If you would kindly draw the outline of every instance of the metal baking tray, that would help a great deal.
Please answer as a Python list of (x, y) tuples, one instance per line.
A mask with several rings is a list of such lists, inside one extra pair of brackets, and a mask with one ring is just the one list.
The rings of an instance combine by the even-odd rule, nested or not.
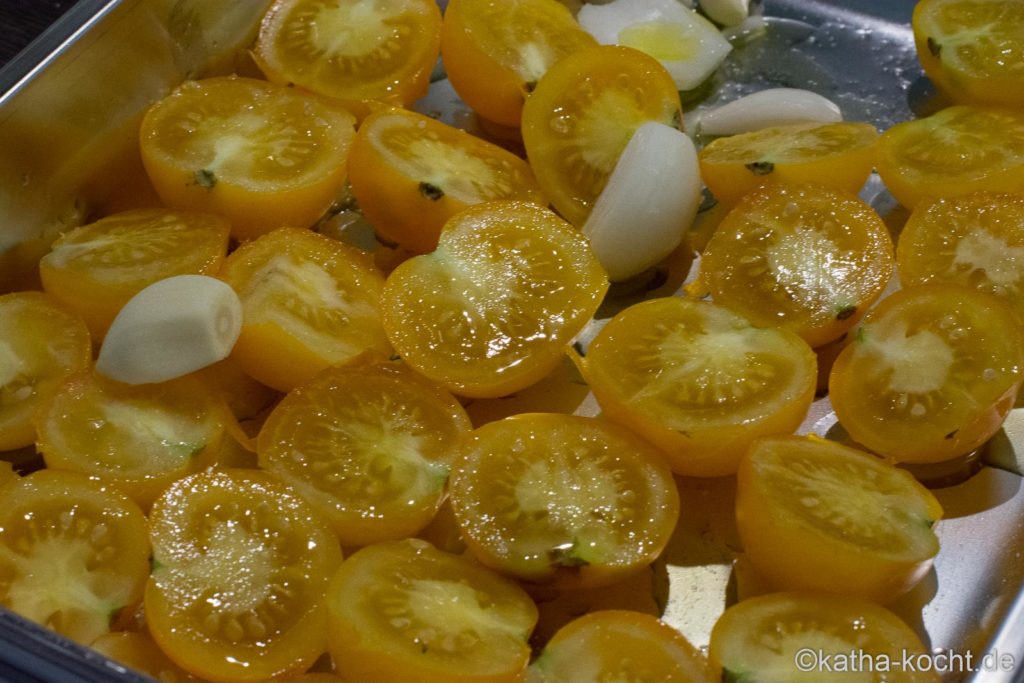
[[(245, 52), (269, 0), (81, 0), (63, 18), (0, 71), (0, 263), (12, 267), (14, 253), (30, 255), (59, 231), (115, 206), (124, 187), (143, 177), (134, 134), (144, 108), (186, 78), (246, 69)], [(1016, 669), (946, 674), (944, 680), (983, 683), (1024, 682), (1024, 455), (1024, 409), (1015, 409), (1003, 429), (980, 453), (959, 463), (935, 491), (946, 512), (936, 527), (942, 548), (930, 575), (911, 593), (890, 607), (912, 626), (933, 651), (1010, 656)], [(913, 0), (765, 0), (768, 33), (735, 51), (708, 88), (687, 102), (687, 124), (692, 126), (704, 108), (768, 86), (789, 86), (813, 89), (841, 104), (846, 119), (868, 121), (882, 129), (934, 107), (933, 91), (918, 66), (909, 27)], [(648, 574), (638, 577), (626, 597), (585, 595), (542, 603), (542, 611), (625, 605), (659, 613), (698, 646), (706, 646), (712, 625), (727, 605), (754, 589), (745, 569), (733, 520), (734, 479), (678, 479), (683, 513), (669, 550)], [(0, 608), (0, 680), (69, 682), (148, 680)], [(567, 370), (509, 400), (473, 403), (468, 409), (478, 418), (538, 409), (596, 415), (597, 405)], [(473, 130), (473, 116), (442, 77), (417, 108)], [(897, 232), (907, 216), (875, 178), (862, 194)], [(839, 439), (844, 437), (825, 397), (816, 401), (801, 431)], [(671, 293), (692, 269), (688, 261), (675, 266), (655, 293)], [(619, 306), (651, 293), (618, 291)], [(584, 335), (584, 339), (601, 325), (600, 318)], [(7, 276), (0, 265), (0, 289)]]

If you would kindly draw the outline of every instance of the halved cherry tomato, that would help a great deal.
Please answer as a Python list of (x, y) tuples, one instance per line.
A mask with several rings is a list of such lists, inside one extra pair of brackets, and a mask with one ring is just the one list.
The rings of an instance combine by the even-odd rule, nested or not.
[(872, 125), (863, 123), (840, 122), (827, 124), (813, 123), (773, 127), (717, 139), (708, 144), (699, 153), (702, 178), (716, 198), (727, 203), (734, 203), (760, 185), (767, 183), (799, 184), (813, 182), (839, 191), (856, 194), (866, 182), (874, 166), (878, 133)]
[(450, 0), (445, 11), (441, 40), (441, 51), (448, 78), (462, 99), (481, 116), (500, 125), (516, 128), (520, 127), (523, 103), (549, 68), (566, 56), (583, 48), (595, 46), (598, 42), (582, 29), (566, 6), (556, 0)]
[(475, 205), (454, 216), (444, 227), (437, 251), (405, 261), (388, 277), (382, 302), (385, 328), (397, 352), (416, 370), (458, 394), (476, 397), (502, 396), (524, 388), (544, 377), (559, 363), (568, 344), (594, 314), (608, 286), (607, 277), (583, 236), (546, 208), (520, 202), (502, 201)]
[(439, 50), (442, 18), (435, 0), (277, 0), (264, 17), (254, 55), (260, 67), (271, 81), (287, 85), (294, 84), (343, 102), (362, 119), (371, 107), (371, 100), (406, 106), (426, 93)]
[(815, 393), (816, 359), (810, 347), (794, 333), (779, 329), (759, 329), (734, 312), (709, 303), (673, 297), (647, 301), (625, 309), (605, 325), (593, 341), (579, 364), (605, 416), (636, 431), (668, 454), (673, 471), (690, 476), (718, 476), (734, 473), (743, 454), (753, 439), (763, 435), (792, 433), (803, 421)]
[(932, 527), (942, 516), (941, 504), (912, 475), (865, 452), (822, 439), (779, 436), (756, 441), (740, 464), (737, 483), (736, 522), (746, 555), (758, 573), (777, 589), (830, 593), (887, 602), (909, 591), (927, 573), (940, 545)]
[(50, 468), (78, 472), (118, 488), (147, 510), (154, 498), (176, 479), (209, 465), (219, 451), (228, 416), (226, 407), (213, 396), (205, 384), (188, 377), (164, 383), (133, 386), (111, 381), (91, 371), (84, 371), (68, 377), (42, 405), (36, 416), (36, 427), (39, 435), (38, 448)]
[(231, 355), (243, 370), (262, 383), (281, 391), (287, 391), (309, 380), (319, 371), (331, 365), (339, 365), (368, 350), (388, 357), (390, 350), (381, 321), (380, 298), (384, 282), (368, 255), (355, 248), (304, 229), (281, 228), (240, 247), (226, 260), (221, 276), (238, 294), (243, 306), (243, 328)]
[(342, 559), (338, 543), (325, 522), (299, 495), (266, 473), (248, 470), (207, 471), (178, 480), (155, 502), (150, 520), (155, 565), (145, 591), (146, 618), (151, 634), (161, 649), (178, 665), (197, 676), (218, 681), (262, 681), (273, 676), (304, 671), (326, 650), (327, 617), (325, 599), (329, 578)]
[(1011, 306), (1024, 322), (1024, 234), (1024, 194), (978, 192), (953, 198), (923, 201), (915, 208), (900, 234), (896, 255), (901, 281), (905, 286), (935, 282), (955, 282), (994, 294)]
[(201, 679), (196, 678), (173, 662), (159, 648), (148, 633), (136, 631), (121, 631), (105, 634), (91, 643), (91, 648), (111, 659), (134, 670), (149, 676), (163, 683), (201, 683)]
[(149, 546), (144, 515), (138, 507), (121, 494), (108, 490), (76, 473), (41, 470), (3, 487), (3, 506), (0, 512), (0, 604), (67, 637), (86, 645), (109, 630), (112, 621), (121, 610), (138, 602), (149, 570)]
[(905, 207), (912, 208), (925, 198), (951, 197), (981, 190), (997, 192), (1024, 192), (1024, 115), (1011, 110), (969, 106), (953, 106), (928, 117), (897, 124), (883, 133), (879, 140), (877, 169), (885, 185)]
[(1024, 6), (1017, 0), (923, 0), (915, 5), (912, 24), (918, 56), (922, 66), (930, 79), (955, 101), (963, 103), (981, 103), (1018, 108), (1024, 106), (1024, 26)]
[(347, 151), (354, 135), (355, 118), (350, 112), (292, 88), (247, 78), (227, 77), (187, 82), (148, 110), (141, 124), (140, 139), (142, 158), (147, 172), (162, 200), (169, 206), (221, 214), (230, 220), (235, 239), (251, 239), (281, 226), (309, 227), (326, 212), (345, 183)]
[(678, 517), (679, 501), (675, 484), (661, 454), (626, 429), (605, 420), (568, 415), (535, 413), (518, 415), (484, 425), (472, 432), (462, 445), (450, 482), (452, 508), (468, 547), (482, 563), (509, 575), (536, 583), (569, 587), (608, 585), (648, 566), (664, 550)]
[(284, 480), (320, 510), (330, 522), (344, 545), (359, 545), (411, 536), (421, 530), (433, 517), (441, 503), (458, 436), (472, 428), (463, 408), (450, 394), (413, 374), (407, 367), (392, 363), (356, 363), (326, 370), (285, 397), (272, 412), (258, 435), (259, 466)]
[(876, 453), (905, 463), (941, 462), (965, 454), (980, 446), (998, 430), (1013, 404), (1024, 375), (1024, 337), (1011, 310), (996, 297), (958, 284), (926, 284), (903, 289), (886, 298), (868, 315), (852, 342), (837, 358), (830, 377), (830, 397), (839, 420), (854, 439)]
[(582, 226), (605, 185), (625, 146), (643, 123), (654, 121), (681, 128), (681, 108), (678, 91), (671, 76), (657, 60), (636, 49), (619, 46), (595, 46), (576, 51), (550, 67), (524, 105), (522, 119), (522, 134), (529, 160), (542, 189), (559, 213), (575, 226)]
[(760, 326), (779, 326), (796, 332), (814, 348), (833, 341), (855, 325), (883, 291), (894, 269), (893, 245), (885, 224), (871, 207), (854, 196), (816, 185), (763, 187), (744, 198), (722, 221), (705, 249), (700, 272), (716, 303), (732, 308)]
[(528, 641), (538, 615), (533, 601), (518, 585), (469, 560), (437, 550), (425, 541), (411, 539), (368, 546), (356, 552), (343, 563), (331, 582), (329, 595), (330, 649), (337, 670), (346, 680), (391, 683), (414, 681), (421, 683), (513, 683), (525, 669), (530, 655)]
[(125, 303), (145, 287), (164, 278), (184, 274), (216, 275), (227, 253), (229, 224), (216, 215), (160, 209), (141, 209), (113, 215), (63, 234), (53, 245), (53, 249), (40, 261), (40, 274), (45, 290), (65, 306), (83, 317), (96, 341), (102, 340), (108, 327)]
[(397, 109), (390, 109), (370, 115), (360, 126), (349, 157), (349, 173), (352, 192), (365, 216), (382, 236), (420, 254), (431, 251), (437, 246), (438, 236), (445, 222), (463, 208), (489, 200), (514, 199), (547, 205), (526, 161), (497, 146), (424, 115)]
[[(858, 599), (822, 596), (800, 593), (776, 593), (751, 598), (729, 607), (716, 623), (711, 634), (709, 657), (716, 678), (725, 681), (757, 681), (761, 683), (792, 683), (797, 680), (812, 683), (834, 683), (838, 681), (883, 680), (894, 683), (938, 683), (939, 677), (935, 671), (919, 671), (903, 666), (904, 656), (914, 658), (930, 654), (913, 630), (892, 613), (876, 604)], [(879, 672), (868, 668), (868, 664), (878, 661)], [(921, 669), (929, 665), (922, 661)], [(838, 661), (846, 657), (845, 664)]]
[(643, 613), (621, 610), (607, 610), (590, 613), (571, 622), (559, 630), (530, 667), (527, 679), (530, 683), (588, 683), (594, 681), (655, 681), (667, 683), (711, 683), (712, 679), (706, 659), (683, 635), (655, 617)]
[(81, 318), (64, 310), (49, 296), (36, 292), (21, 292), (0, 296), (0, 389), (0, 452), (30, 446), (37, 438), (32, 418), (40, 403), (65, 376), (88, 367), (92, 358), (90, 333)]

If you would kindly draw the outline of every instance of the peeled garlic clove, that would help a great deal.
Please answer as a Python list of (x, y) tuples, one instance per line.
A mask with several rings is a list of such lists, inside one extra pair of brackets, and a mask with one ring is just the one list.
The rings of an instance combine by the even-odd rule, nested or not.
[(173, 379), (210, 365), (227, 357), (239, 336), (242, 324), (242, 308), (238, 297), (228, 284), (214, 278), (200, 275), (181, 275), (160, 280), (137, 293), (119, 312), (106, 335), (96, 363), (97, 371), (115, 380), (130, 384), (154, 383)]
[(827, 123), (843, 121), (841, 110), (835, 103), (820, 95), (806, 90), (787, 88), (774, 88), (754, 93), (704, 113), (700, 118), (699, 129), (703, 135), (730, 135), (753, 131), (768, 127), (813, 122)]
[(700, 0), (700, 7), (710, 19), (719, 24), (728, 27), (738, 25), (746, 19), (749, 13), (749, 0)]
[(693, 222), (701, 201), (701, 182), (696, 151), (689, 137), (676, 129), (657, 122), (649, 122), (638, 128), (622, 153), (582, 230), (612, 281), (620, 281), (642, 272), (668, 256), (680, 243), (686, 231)]
[(711, 22), (676, 0), (614, 0), (603, 5), (587, 4), (580, 9), (577, 19), (583, 28), (602, 44), (619, 44), (640, 50), (659, 60), (671, 74), (679, 90), (690, 90), (696, 88), (713, 73), (733, 48)]

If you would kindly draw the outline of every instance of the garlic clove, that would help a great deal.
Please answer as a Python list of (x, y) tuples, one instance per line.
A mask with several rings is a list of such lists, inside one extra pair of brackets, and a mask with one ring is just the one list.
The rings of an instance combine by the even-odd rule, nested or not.
[(675, 0), (614, 0), (602, 5), (588, 4), (583, 6), (576, 17), (581, 26), (601, 44), (619, 44), (643, 51), (657, 59), (669, 71), (680, 90), (693, 90), (709, 77), (733, 48), (713, 24), (701, 15)]
[(703, 113), (700, 118), (699, 131), (705, 135), (731, 135), (753, 131), (768, 127), (811, 122), (829, 123), (843, 121), (840, 107), (821, 95), (805, 90), (789, 88), (775, 88), (757, 92)]
[(229, 285), (215, 278), (199, 275), (181, 275), (160, 280), (137, 293), (119, 312), (106, 335), (96, 363), (96, 371), (115, 380), (133, 385), (167, 381), (210, 365), (227, 357), (239, 336), (242, 324), (242, 308), (238, 297)]
[(640, 273), (661, 261), (679, 245), (686, 231), (693, 222), (700, 204), (702, 187), (696, 150), (689, 137), (676, 129), (657, 122), (648, 122), (636, 130), (619, 159), (582, 230), (612, 281), (621, 281)]
[(700, 0), (700, 7), (711, 20), (721, 25), (729, 27), (741, 24), (749, 15), (749, 0)]

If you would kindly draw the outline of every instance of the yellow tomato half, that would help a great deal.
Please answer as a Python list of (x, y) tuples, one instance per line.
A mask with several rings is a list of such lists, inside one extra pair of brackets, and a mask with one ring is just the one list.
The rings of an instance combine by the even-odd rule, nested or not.
[(758, 436), (791, 433), (800, 425), (813, 399), (816, 374), (816, 358), (808, 345), (792, 332), (776, 329), (760, 329), (732, 311), (713, 304), (675, 297), (652, 300), (629, 307), (607, 323), (590, 345), (580, 367), (606, 416), (644, 436), (668, 454), (673, 471), (692, 476), (718, 476), (734, 473), (750, 442)]
[(776, 588), (849, 596), (886, 602), (910, 590), (928, 571), (940, 545), (932, 527), (942, 517), (942, 509), (935, 497), (908, 473), (867, 453), (817, 438), (773, 437), (756, 441), (741, 462), (737, 482), (736, 521), (746, 555), (760, 575)]
[(349, 157), (349, 174), (352, 192), (365, 216), (384, 239), (396, 242), (413, 251), (424, 253), (434, 250), (443, 224), (456, 213), (472, 205), (491, 200), (521, 200), (546, 205), (532, 172), (525, 161), (498, 146), (424, 115), (397, 109), (389, 109), (369, 116), (360, 126)]
[(227, 77), (187, 82), (148, 109), (140, 129), (141, 154), (147, 172), (161, 199), (169, 206), (221, 214), (231, 221), (232, 235), (239, 240), (251, 239), (282, 226), (309, 227), (328, 210), (345, 184), (347, 151), (354, 135), (355, 117), (350, 113), (315, 96), (285, 86), (247, 78)]

